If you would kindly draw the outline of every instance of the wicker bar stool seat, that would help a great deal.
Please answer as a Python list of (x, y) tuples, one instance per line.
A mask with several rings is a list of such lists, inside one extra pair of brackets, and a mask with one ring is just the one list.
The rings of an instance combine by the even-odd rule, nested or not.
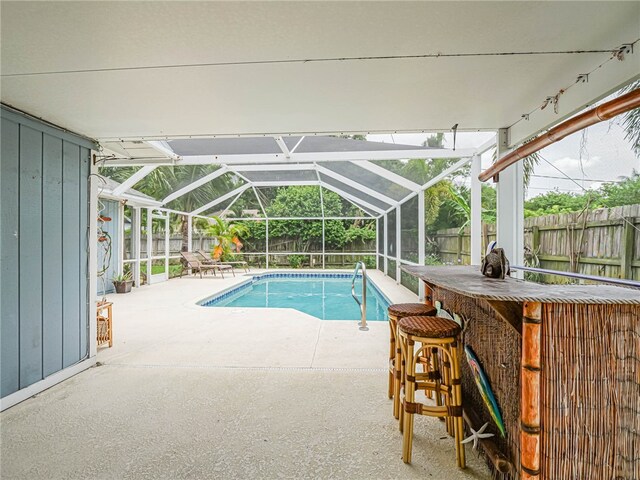
[(401, 318), (413, 316), (429, 316), (436, 315), (437, 309), (433, 306), (422, 303), (402, 303), (390, 305), (388, 310), (390, 333), (389, 366), (388, 391), (388, 398), (394, 398), (393, 407), (394, 418), (399, 419), (400, 413), (400, 391), (401, 387), (400, 348), (397, 339), (397, 323)]
[[(446, 318), (430, 316), (413, 316), (403, 318), (398, 321), (397, 329), (402, 358), (404, 389), (403, 408), (401, 414), (403, 437), (403, 462), (411, 463), (414, 414), (445, 418), (448, 432), (454, 436), (458, 468), (465, 468), (465, 454), (462, 442), (464, 434), (462, 412), (461, 379), (458, 346), (458, 338), (462, 328), (455, 322)], [(419, 390), (433, 392), (436, 400), (435, 406), (416, 402), (415, 393)], [(419, 364), (427, 368), (422, 372), (417, 372), (416, 368)], [(430, 355), (431, 361), (426, 363), (422, 361), (424, 357)]]

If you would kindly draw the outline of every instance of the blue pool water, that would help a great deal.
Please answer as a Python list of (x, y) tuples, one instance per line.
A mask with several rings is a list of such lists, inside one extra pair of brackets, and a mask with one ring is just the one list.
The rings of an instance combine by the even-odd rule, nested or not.
[[(209, 307), (247, 307), (292, 308), (324, 320), (360, 320), (360, 309), (351, 295), (351, 274), (292, 274), (268, 274), (254, 277), (253, 280), (234, 289), (201, 302), (201, 305)], [(387, 321), (388, 301), (369, 280), (367, 287), (367, 321)], [(362, 285), (361, 276), (356, 281), (356, 293), (361, 300)]]

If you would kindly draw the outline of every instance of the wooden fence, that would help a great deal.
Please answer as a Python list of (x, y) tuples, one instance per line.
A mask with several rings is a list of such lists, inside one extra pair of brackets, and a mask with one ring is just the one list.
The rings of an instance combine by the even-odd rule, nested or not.
[[(640, 204), (606, 209), (600, 209), (582, 213), (559, 214), (525, 219), (525, 246), (528, 265), (548, 269), (591, 275), (640, 280)], [(459, 235), (459, 229), (440, 230), (435, 237), (442, 262), (454, 264), (468, 264), (470, 260), (470, 241), (469, 228)], [(495, 225), (483, 225), (483, 243), (495, 239)]]
[[(375, 261), (375, 255), (364, 255), (370, 252), (375, 252), (376, 248), (375, 240), (369, 241), (356, 241), (337, 249), (325, 248), (325, 265), (338, 268), (345, 267), (352, 267), (357, 260), (361, 260), (366, 256), (371, 256)], [(246, 242), (245, 247), (242, 252), (245, 258), (251, 263), (258, 265), (265, 265), (265, 244), (264, 240), (250, 241)], [(269, 250), (270, 254), (298, 251), (296, 247), (299, 243), (296, 239), (275, 237), (270, 239)], [(305, 256), (303, 263), (307, 266), (315, 266), (322, 265), (322, 244), (317, 242), (309, 246), (308, 252), (314, 256)], [(211, 237), (194, 234), (192, 241), (194, 250), (200, 249), (209, 252), (213, 250), (214, 245)], [(152, 255), (164, 255), (165, 237), (163, 233), (153, 234), (152, 243)], [(182, 235), (171, 235), (169, 241), (170, 255), (179, 257), (182, 245)], [(270, 255), (270, 263), (274, 266), (287, 266), (289, 262), (288, 257), (284, 255)], [(124, 243), (125, 259), (130, 259), (132, 254), (130, 236), (126, 236)], [(143, 235), (141, 245), (141, 257), (146, 259), (147, 253), (146, 235)]]

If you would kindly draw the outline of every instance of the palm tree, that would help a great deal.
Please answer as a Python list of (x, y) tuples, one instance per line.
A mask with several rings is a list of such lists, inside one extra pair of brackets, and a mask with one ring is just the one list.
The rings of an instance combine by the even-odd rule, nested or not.
[[(135, 185), (135, 189), (156, 199), (160, 199), (218, 169), (218, 165), (190, 165), (188, 166), (166, 166), (157, 168)], [(207, 203), (238, 186), (238, 180), (230, 175), (224, 175), (203, 185), (168, 203), (167, 207), (178, 211), (189, 212)], [(116, 181), (123, 182), (137, 171), (137, 167), (126, 167), (118, 168), (106, 167), (101, 169), (100, 173)], [(186, 251), (188, 247), (188, 215), (181, 215), (178, 228), (182, 236), (182, 251)]]
[(228, 222), (216, 216), (212, 216), (210, 225), (207, 230), (207, 234), (214, 239), (214, 249), (212, 257), (219, 260), (223, 255), (227, 255), (239, 252), (242, 246), (241, 238), (245, 237), (249, 234), (249, 230), (247, 226), (243, 224)]
[[(638, 108), (629, 111), (622, 115), (621, 124), (625, 132), (625, 137), (631, 144), (634, 151), (637, 156), (640, 156), (640, 108)], [(619, 92), (623, 94), (640, 88), (640, 79), (628, 85)]]

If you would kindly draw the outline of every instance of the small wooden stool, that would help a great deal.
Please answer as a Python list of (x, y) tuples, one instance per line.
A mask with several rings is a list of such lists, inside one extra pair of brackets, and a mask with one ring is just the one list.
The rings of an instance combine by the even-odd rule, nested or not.
[[(112, 316), (112, 302), (103, 301), (97, 303), (97, 345), (98, 347), (108, 343), (109, 347), (112, 347), (113, 343)], [(102, 312), (106, 310), (106, 314)]]
[(390, 333), (389, 366), (388, 393), (388, 397), (394, 399), (393, 406), (393, 413), (395, 418), (399, 420), (400, 412), (401, 368), (401, 353), (399, 344), (397, 341), (397, 327), (398, 321), (402, 318), (410, 316), (431, 316), (436, 314), (437, 310), (435, 307), (422, 303), (404, 303), (389, 305), (388, 310)]
[[(398, 338), (400, 345), (404, 370), (403, 429), (403, 461), (410, 464), (411, 460), (414, 415), (418, 414), (444, 418), (452, 431), (455, 441), (458, 468), (465, 468), (465, 454), (462, 442), (464, 434), (462, 411), (461, 383), (458, 347), (458, 337), (462, 328), (455, 322), (444, 318), (431, 316), (414, 316), (402, 318), (398, 323)], [(415, 390), (434, 391), (437, 405), (431, 406), (415, 402)], [(416, 366), (420, 363), (427, 366), (430, 370), (423, 372), (416, 372)], [(420, 360), (431, 353), (432, 362), (422, 363)], [(442, 368), (439, 364), (438, 355), (443, 359)], [(415, 349), (416, 342), (422, 345)], [(442, 396), (446, 400), (442, 406)]]

